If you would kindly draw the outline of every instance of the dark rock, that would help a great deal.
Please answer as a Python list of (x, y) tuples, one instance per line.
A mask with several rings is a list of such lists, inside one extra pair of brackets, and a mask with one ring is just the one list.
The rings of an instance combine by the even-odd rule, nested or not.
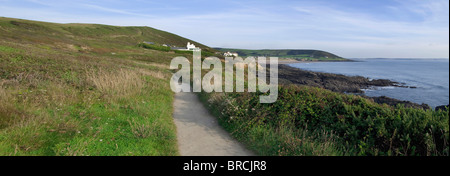
[[(359, 76), (348, 76), (337, 74), (324, 73), (307, 71), (285, 65), (279, 65), (279, 80), (287, 80), (291, 83), (303, 85), (306, 85), (328, 89), (336, 92), (347, 93), (363, 93), (362, 89), (366, 89), (371, 87), (375, 87), (394, 86), (399, 87), (399, 83), (395, 82), (385, 79), (379, 79), (371, 80), (367, 78)], [(283, 82), (288, 82), (286, 81), (280, 81)]]
[(439, 106), (435, 108), (435, 111), (441, 110), (445, 111), (443, 110), (448, 110), (449, 106), (450, 105), (441, 105), (443, 106)]
[[(381, 87), (390, 86), (408, 88), (417, 88), (415, 87), (410, 87), (406, 86), (402, 83), (400, 83), (385, 79), (377, 79), (371, 80), (367, 78), (359, 76), (347, 76), (338, 74), (324, 73), (308, 71), (292, 67), (285, 65), (279, 65), (279, 84), (292, 84), (305, 85), (314, 87), (318, 87), (330, 90), (335, 92), (361, 94), (365, 92), (361, 89), (366, 89), (374, 87)], [(398, 104), (402, 104), (406, 107), (409, 107), (423, 109), (431, 109), (429, 105), (425, 104), (419, 104), (408, 101), (403, 101), (383, 96), (381, 97), (370, 97), (362, 96), (372, 100), (377, 103), (382, 104), (387, 104), (391, 106), (395, 106)]]
[(397, 82), (393, 82), (389, 80), (385, 79), (375, 79), (377, 80), (373, 80), (369, 82), (373, 85), (385, 87), (383, 86), (399, 86)]
[(407, 107), (419, 109), (425, 109), (423, 110), (431, 109), (431, 107), (429, 105), (425, 104), (419, 104), (408, 101), (396, 100), (398, 99), (390, 98), (385, 96), (377, 97), (369, 97), (363, 96), (369, 99), (371, 99), (375, 102), (379, 104), (386, 104), (392, 106), (398, 106), (396, 105), (401, 104), (405, 107)]

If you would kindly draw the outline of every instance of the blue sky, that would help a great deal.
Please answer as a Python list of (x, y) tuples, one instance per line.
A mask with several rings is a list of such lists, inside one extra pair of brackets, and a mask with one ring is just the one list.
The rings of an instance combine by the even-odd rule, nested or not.
[(449, 58), (449, 0), (276, 0), (170, 0), (158, 1), (136, 0), (70, 0), (0, 0), (0, 16), (63, 23), (96, 23), (126, 26), (149, 26), (177, 34), (207, 45), (213, 47), (226, 47), (252, 49), (318, 49), (332, 52), (341, 56), (351, 58), (370, 58), (379, 57), (402, 58)]

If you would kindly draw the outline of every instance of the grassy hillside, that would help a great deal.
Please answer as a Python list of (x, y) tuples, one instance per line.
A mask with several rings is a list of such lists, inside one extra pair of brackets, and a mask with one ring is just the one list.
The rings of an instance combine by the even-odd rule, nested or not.
[[(205, 50), (213, 50), (206, 46), (179, 36), (174, 34), (148, 27), (123, 27), (94, 24), (63, 24), (49, 23), (16, 19), (6, 18), (0, 17), (0, 36), (4, 40), (8, 40), (21, 41), (21, 43), (25, 43), (36, 42), (44, 44), (56, 44), (60, 43), (73, 45), (75, 49), (86, 50), (82, 48), (85, 45), (89, 45), (91, 50), (97, 53), (108, 52), (113, 48), (118, 49), (122, 48), (125, 46), (133, 46), (140, 42), (147, 41), (162, 44), (168, 44), (176, 46), (185, 46), (187, 42), (191, 42)], [(102, 46), (108, 44), (108, 49)]]
[(333, 54), (328, 52), (317, 50), (252, 50), (238, 49), (218, 48), (214, 48), (222, 52), (235, 52), (239, 54), (239, 56), (245, 57), (248, 56), (262, 56), (271, 57), (288, 58), (301, 60), (302, 59), (306, 60), (329, 61), (344, 61), (348, 60)]
[[(171, 73), (168, 68), (168, 64), (172, 58), (181, 54), (140, 48), (136, 45), (143, 41), (183, 46), (190, 40), (166, 32), (147, 27), (123, 27), (89, 24), (57, 24), (6, 18), (0, 18), (0, 155), (178, 155), (175, 128), (172, 119), (172, 108), (173, 94), (168, 83)], [(204, 49), (209, 49), (203, 45), (193, 42)]]

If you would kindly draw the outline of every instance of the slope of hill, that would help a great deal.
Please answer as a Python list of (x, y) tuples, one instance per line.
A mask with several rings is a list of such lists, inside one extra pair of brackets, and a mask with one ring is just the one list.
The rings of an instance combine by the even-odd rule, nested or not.
[(147, 41), (162, 44), (167, 44), (175, 46), (185, 46), (187, 42), (191, 42), (205, 50), (211, 50), (210, 48), (197, 42), (189, 40), (174, 34), (148, 27), (124, 27), (95, 24), (62, 24), (41, 22), (8, 18), (0, 17), (0, 36), (4, 40), (14, 40), (24, 42), (37, 42), (46, 44), (65, 43), (69, 43), (75, 46), (91, 45), (92, 49), (104, 48), (103, 46), (97, 47), (98, 45), (107, 44), (109, 48), (121, 48), (124, 46), (133, 46), (140, 42)]
[(333, 61), (346, 61), (348, 60), (341, 57), (331, 53), (323, 51), (317, 50), (287, 50), (289, 49), (281, 50), (251, 50), (239, 49), (219, 48), (214, 48), (222, 52), (235, 52), (244, 57), (249, 56), (262, 56), (271, 57), (288, 58), (301, 60), (302, 59), (306, 60)]
[(171, 73), (168, 66), (172, 58), (183, 55), (189, 58), (189, 54), (169, 52), (139, 48), (137, 44), (144, 41), (183, 46), (189, 41), (207, 51), (211, 48), (170, 33), (147, 27), (121, 27), (91, 24), (59, 24), (7, 18), (0, 18), (0, 155), (147, 155), (178, 155), (175, 128), (172, 117), (173, 94), (168, 83)]

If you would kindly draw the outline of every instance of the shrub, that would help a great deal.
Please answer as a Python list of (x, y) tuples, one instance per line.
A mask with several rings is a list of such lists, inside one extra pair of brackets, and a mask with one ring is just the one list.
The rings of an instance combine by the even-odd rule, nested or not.
[(191, 54), (194, 52), (192, 51), (179, 50), (175, 50), (174, 49), (175, 53), (180, 54)]
[(154, 45), (144, 43), (140, 43), (139, 45), (138, 43), (138, 47), (142, 47), (143, 48), (155, 50), (168, 52), (171, 51), (171, 48), (169, 47), (158, 45), (154, 44)]
[[(275, 143), (284, 144), (299, 141), (297, 150), (303, 150), (300, 136), (293, 139), (276, 142), (271, 138), (262, 139), (258, 141), (249, 142), (249, 139), (255, 138), (254, 133), (249, 133), (256, 128), (270, 128), (274, 136), (278, 130), (286, 128), (292, 129), (292, 137), (305, 130), (314, 131), (308, 135), (318, 134), (314, 132), (325, 132), (336, 135), (338, 139), (334, 139), (333, 148), (339, 148), (340, 154), (361, 155), (448, 155), (449, 125), (449, 111), (437, 111), (407, 108), (401, 106), (393, 107), (386, 105), (380, 105), (359, 96), (342, 94), (318, 88), (291, 86), (280, 86), (278, 101), (272, 104), (259, 104), (260, 93), (236, 93), (222, 94), (224, 98), (204, 94), (209, 100), (211, 106), (221, 118), (222, 123), (236, 136), (251, 146), (265, 146), (265, 148), (256, 148), (261, 151), (267, 151), (271, 148), (277, 148), (272, 145), (264, 145), (260, 143)], [(299, 152), (295, 150), (282, 153), (278, 150), (273, 149), (271, 153), (264, 153), (270, 155), (295, 155)]]

